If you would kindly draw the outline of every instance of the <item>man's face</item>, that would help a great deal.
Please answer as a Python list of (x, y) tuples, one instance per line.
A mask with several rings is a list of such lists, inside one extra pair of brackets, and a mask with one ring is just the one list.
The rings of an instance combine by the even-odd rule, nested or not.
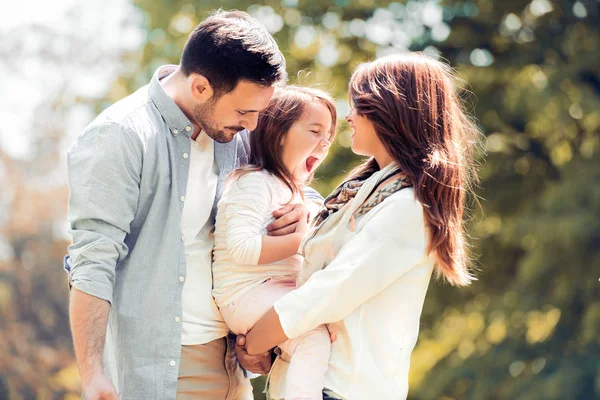
[(195, 121), (206, 133), (210, 137), (214, 140), (221, 143), (231, 142), (237, 132), (247, 129), (251, 131), (255, 129), (257, 124), (258, 113), (267, 106), (274, 92), (274, 87), (267, 87), (248, 81), (239, 81), (234, 90), (214, 100), (214, 94), (212, 99), (203, 103), (195, 103), (192, 110)]

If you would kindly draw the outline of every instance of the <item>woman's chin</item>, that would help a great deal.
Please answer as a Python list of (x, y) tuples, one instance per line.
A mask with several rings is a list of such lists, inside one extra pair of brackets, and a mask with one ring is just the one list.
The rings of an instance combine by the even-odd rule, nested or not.
[(351, 148), (352, 152), (357, 155), (361, 156), (365, 156), (369, 157), (370, 155), (359, 147), (360, 146), (357, 146), (353, 143), (352, 142)]

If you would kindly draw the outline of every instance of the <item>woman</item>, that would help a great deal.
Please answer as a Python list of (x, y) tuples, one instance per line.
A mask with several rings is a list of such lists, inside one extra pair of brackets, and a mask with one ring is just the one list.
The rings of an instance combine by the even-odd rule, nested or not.
[(326, 203), (303, 247), (305, 261), (299, 280), (299, 288), (278, 300), (246, 336), (246, 349), (251, 354), (261, 353), (290, 338), (296, 337), (322, 324), (327, 324), (334, 340), (325, 385), (344, 399), (404, 399), (408, 392), (408, 375), (410, 356), (418, 337), (419, 320), (431, 273), (457, 286), (467, 285), (474, 279), (468, 270), (463, 218), (465, 199), (475, 175), (473, 151), (479, 140), (479, 132), (463, 110), (453, 84), (449, 67), (424, 55), (412, 53), (387, 57), (359, 66), (352, 76), (349, 87), (352, 108), (346, 118), (352, 130), (352, 151), (370, 158), (326, 199)]

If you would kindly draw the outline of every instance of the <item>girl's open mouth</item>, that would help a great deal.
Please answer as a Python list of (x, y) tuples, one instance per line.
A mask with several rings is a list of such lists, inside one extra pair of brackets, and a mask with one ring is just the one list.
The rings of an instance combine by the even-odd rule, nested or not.
[(313, 169), (315, 166), (318, 160), (318, 158), (313, 156), (309, 156), (306, 160), (306, 168), (309, 173), (312, 173)]

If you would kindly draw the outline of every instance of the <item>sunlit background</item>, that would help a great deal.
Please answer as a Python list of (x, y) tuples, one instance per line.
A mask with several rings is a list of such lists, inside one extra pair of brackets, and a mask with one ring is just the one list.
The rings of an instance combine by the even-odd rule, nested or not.
[[(468, 289), (454, 289), (436, 282), (431, 285), (423, 313), (420, 338), (412, 357), (410, 399), (600, 399), (600, 60), (600, 3), (596, 0), (415, 1), (389, 2), (366, 0), (269, 0), (257, 5), (254, 1), (108, 0), (42, 0), (7, 2), (0, 12), (0, 399), (46, 399), (79, 398), (79, 383), (68, 326), (67, 285), (61, 261), (70, 239), (66, 219), (67, 197), (65, 155), (72, 141), (98, 112), (147, 83), (158, 65), (177, 62), (189, 31), (211, 11), (220, 7), (242, 9), (259, 19), (276, 38), (287, 59), (291, 82), (326, 89), (338, 99), (339, 115), (347, 113), (347, 80), (358, 63), (389, 53), (419, 50), (451, 63), (462, 80), (461, 93), (485, 133), (487, 154), (481, 161), (481, 210), (474, 210), (472, 227), (474, 261), (480, 279)], [(314, 186), (325, 196), (359, 160), (351, 153), (347, 126), (341, 121), (340, 134)]]

